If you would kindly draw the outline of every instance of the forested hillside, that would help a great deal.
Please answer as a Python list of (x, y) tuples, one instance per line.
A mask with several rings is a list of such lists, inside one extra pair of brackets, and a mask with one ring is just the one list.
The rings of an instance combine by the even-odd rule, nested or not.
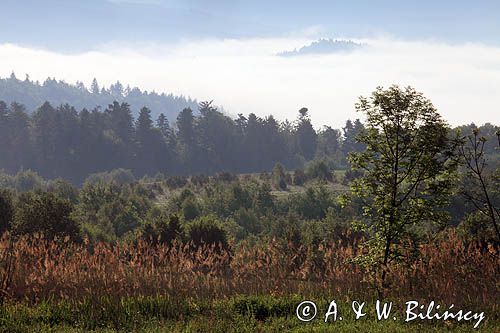
[(189, 97), (177, 96), (170, 94), (151, 92), (144, 91), (136, 87), (125, 86), (118, 81), (107, 88), (100, 85), (95, 78), (90, 87), (86, 87), (82, 82), (78, 82), (74, 85), (62, 81), (58, 81), (54, 78), (48, 78), (42, 83), (30, 80), (29, 76), (22, 80), (17, 78), (13, 72), (9, 78), (0, 79), (0, 99), (8, 103), (17, 102), (23, 104), (26, 108), (27, 112), (31, 112), (35, 110), (47, 101), (53, 105), (70, 104), (79, 110), (84, 108), (91, 109), (98, 107), (105, 107), (114, 101), (125, 102), (131, 106), (133, 112), (137, 112), (141, 107), (146, 106), (152, 109), (153, 114), (158, 115), (162, 112), (168, 119), (174, 119), (180, 110), (187, 107), (195, 108), (197, 102)]
[[(56, 105), (46, 102), (34, 110), (29, 110), (22, 104), (14, 102), (9, 105), (0, 99), (0, 169), (13, 175), (21, 170), (32, 169), (48, 180), (61, 177), (78, 185), (91, 174), (121, 168), (132, 170), (136, 177), (161, 173), (170, 175), (211, 174), (224, 171), (235, 173), (251, 173), (271, 170), (277, 162), (291, 170), (304, 167), (307, 162), (316, 159), (324, 160), (330, 169), (348, 169), (347, 159), (348, 153), (364, 150), (364, 144), (357, 142), (357, 135), (364, 129), (360, 120), (348, 121), (342, 129), (334, 129), (328, 126), (314, 130), (306, 107), (299, 110), (297, 119), (292, 122), (287, 120), (280, 122), (271, 115), (263, 118), (251, 114), (233, 119), (221, 112), (209, 102), (202, 102), (194, 108), (183, 108), (173, 123), (162, 113), (153, 119), (153, 111), (148, 106), (135, 110), (128, 103), (115, 101), (103, 108), (82, 109), (70, 104)], [(483, 135), (487, 138), (486, 153), (493, 153), (496, 127), (486, 123), (481, 129)], [(475, 125), (471, 124), (461, 128), (464, 133), (469, 133)]]
[(102, 109), (79, 109), (69, 104), (54, 106), (46, 101), (33, 112), (28, 112), (25, 106), (16, 102), (10, 105), (0, 101), (0, 153), (3, 157), (0, 161), (0, 168), (12, 174), (22, 169), (32, 169), (46, 178), (62, 177), (76, 183), (83, 181), (89, 174), (120, 168), (132, 169), (136, 176), (153, 175), (159, 172), (166, 174), (211, 174), (222, 171), (242, 173), (269, 171), (278, 161), (290, 169), (301, 167), (308, 161), (316, 157), (328, 159), (332, 168), (345, 168), (347, 152), (363, 149), (363, 145), (355, 142), (355, 137), (363, 127), (359, 120), (347, 122), (342, 132), (325, 126), (317, 132), (311, 124), (306, 107), (300, 110), (297, 121), (292, 122), (279, 122), (272, 116), (261, 118), (253, 114), (232, 119), (219, 111), (208, 102), (200, 103), (197, 109), (184, 108), (172, 124), (163, 113), (154, 120), (150, 108), (142, 107), (137, 118), (133, 118), (133, 110), (129, 104), (115, 101)]

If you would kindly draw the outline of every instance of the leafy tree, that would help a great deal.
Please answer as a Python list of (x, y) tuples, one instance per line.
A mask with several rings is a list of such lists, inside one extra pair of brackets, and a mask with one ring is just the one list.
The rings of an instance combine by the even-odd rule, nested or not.
[(472, 130), (472, 135), (468, 135), (464, 140), (460, 148), (460, 152), (466, 169), (467, 186), (462, 189), (462, 192), (471, 203), (475, 206), (478, 211), (486, 216), (494, 229), (498, 240), (500, 243), (500, 230), (499, 226), (500, 220), (500, 208), (495, 205), (499, 202), (500, 175), (497, 169), (496, 173), (487, 169), (487, 158), (485, 155), (485, 145), (487, 140), (484, 136), (480, 136), (480, 130), (476, 128)]
[(446, 218), (446, 213), (440, 209), (445, 203), (452, 184), (451, 176), (456, 166), (452, 159), (457, 142), (449, 138), (449, 129), (430, 101), (410, 87), (403, 89), (395, 85), (385, 90), (379, 87), (373, 92), (371, 98), (361, 97), (356, 106), (357, 111), (366, 114), (366, 131), (359, 137), (359, 141), (367, 146), (364, 152), (351, 154), (350, 161), (353, 167), (364, 171), (363, 177), (353, 180), (352, 187), (354, 194), (366, 200), (364, 209), (367, 219), (364, 228), (370, 238), (368, 244), (371, 253), (362, 259), (374, 263), (376, 269), (381, 268), (379, 293), (386, 287), (386, 276), (389, 264), (398, 257), (402, 239), (411, 235), (411, 227), (428, 222), (442, 223)]
[(39, 190), (43, 188), (44, 181), (42, 177), (41, 177), (35, 172), (31, 170), (22, 171), (18, 172), (14, 178), (15, 189), (20, 192), (24, 192), (34, 190)]
[(80, 240), (80, 231), (79, 226), (71, 216), (73, 207), (69, 201), (58, 197), (55, 194), (46, 192), (25, 192), (20, 195), (16, 206), (12, 226), (13, 233), (18, 235), (35, 233), (39, 232), (49, 239), (59, 236), (68, 236), (73, 240)]

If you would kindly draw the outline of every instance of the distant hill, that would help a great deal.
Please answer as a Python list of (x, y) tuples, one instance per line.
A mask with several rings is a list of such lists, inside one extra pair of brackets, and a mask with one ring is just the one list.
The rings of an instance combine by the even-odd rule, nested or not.
[(320, 40), (315, 41), (308, 45), (304, 46), (299, 49), (295, 49), (292, 51), (286, 51), (278, 53), (277, 55), (285, 57), (305, 55), (312, 54), (326, 54), (352, 51), (361, 48), (366, 45), (358, 43), (348, 40), (318, 39)]
[(91, 87), (87, 88), (80, 82), (73, 84), (69, 84), (63, 81), (58, 81), (55, 79), (49, 78), (41, 84), (37, 82), (31, 81), (28, 77), (24, 80), (18, 80), (13, 73), (10, 78), (0, 79), (0, 99), (9, 104), (14, 101), (25, 105), (28, 112), (32, 112), (42, 105), (45, 101), (49, 101), (52, 105), (56, 106), (67, 103), (78, 109), (86, 108), (90, 110), (96, 107), (106, 108), (112, 101), (126, 102), (130, 105), (135, 117), (144, 105), (151, 109), (153, 117), (155, 117), (162, 113), (170, 120), (174, 120), (179, 112), (186, 107), (191, 107), (195, 112), (197, 109), (197, 101), (186, 97), (170, 94), (142, 91), (138, 88), (134, 88), (124, 87), (119, 81), (108, 88), (100, 87), (95, 79)]

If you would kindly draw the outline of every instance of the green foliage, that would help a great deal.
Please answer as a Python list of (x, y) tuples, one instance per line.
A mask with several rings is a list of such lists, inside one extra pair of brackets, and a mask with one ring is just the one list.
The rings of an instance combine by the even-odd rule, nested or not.
[(278, 163), (274, 166), (274, 167), (272, 171), (272, 178), (273, 186), (277, 189), (281, 190), (285, 190), (287, 189), (286, 176), (286, 170), (282, 164)]
[(53, 193), (57, 196), (64, 199), (68, 199), (72, 204), (76, 204), (78, 200), (78, 192), (77, 188), (70, 183), (63, 179), (59, 178), (48, 182), (46, 190)]
[(69, 201), (58, 197), (52, 193), (44, 192), (34, 193), (36, 192), (27, 192), (20, 195), (17, 202), (12, 225), (12, 232), (17, 235), (36, 233), (43, 233), (45, 237), (50, 239), (56, 236), (68, 236), (74, 240), (80, 239), (80, 231), (78, 223), (71, 217), (73, 207)]
[(12, 221), (14, 211), (12, 201), (11, 193), (5, 190), (0, 190), (0, 236), (9, 229)]
[[(487, 218), (488, 218), (496, 234), (496, 238), (500, 243), (500, 190), (500, 168), (494, 169), (489, 167), (489, 159), (487, 154), (488, 148), (492, 144), (488, 144), (488, 139), (484, 136), (480, 136), (480, 128), (473, 128), (472, 134), (463, 139), (460, 149), (461, 158), (464, 165), (465, 177), (464, 186), (460, 190), (461, 192), (475, 208)], [(498, 137), (498, 147), (494, 147), (500, 150), (500, 135)], [(490, 133), (489, 137), (492, 137), (492, 129), (490, 125)], [(500, 133), (500, 129), (495, 132)]]
[(115, 169), (109, 172), (105, 172), (93, 174), (88, 177), (85, 182), (90, 184), (105, 183), (113, 183), (118, 185), (129, 184), (135, 182), (136, 180), (133, 174), (130, 170), (119, 168), (120, 169)]
[(216, 245), (222, 248), (226, 248), (228, 244), (227, 241), (227, 236), (225, 231), (220, 221), (213, 216), (209, 215), (198, 218), (187, 224), (187, 232), (188, 240), (196, 247), (204, 245)]
[(231, 308), (238, 314), (251, 317), (259, 321), (264, 321), (272, 317), (290, 317), (294, 315), (295, 309), (301, 301), (300, 296), (295, 296), (284, 298), (278, 298), (265, 295), (261, 296), (254, 295), (256, 296), (240, 296), (231, 300)]
[[(411, 88), (401, 89), (395, 85), (386, 90), (378, 88), (369, 99), (362, 96), (356, 106), (358, 112), (363, 112), (367, 118), (365, 131), (359, 136), (359, 141), (367, 146), (365, 151), (351, 154), (350, 159), (353, 169), (364, 170), (363, 176), (354, 180), (352, 184), (353, 194), (365, 200), (364, 210), (367, 219), (363, 229), (370, 237), (368, 244), (371, 251), (372, 263), (386, 267), (389, 262), (398, 257), (398, 246), (403, 238), (411, 236), (410, 227), (425, 222), (442, 223), (446, 221), (446, 213), (440, 209), (446, 203), (452, 183), (452, 176), (456, 166), (452, 159), (457, 142), (449, 139), (449, 129), (429, 100)], [(385, 269), (382, 275), (382, 283), (385, 276)]]
[(17, 191), (23, 192), (42, 189), (44, 182), (42, 177), (41, 177), (35, 172), (31, 170), (22, 171), (18, 172), (14, 178), (14, 186)]
[(496, 239), (496, 233), (494, 227), (491, 223), (491, 221), (488, 216), (484, 214), (479, 211), (477, 211), (466, 216), (464, 220), (459, 224), (457, 230), (461, 237), (463, 239), (468, 242), (472, 242), (476, 241), (490, 243), (495, 243)]
[(264, 213), (268, 213), (274, 211), (275, 206), (273, 196), (271, 193), (271, 188), (269, 184), (267, 183), (263, 183), (257, 188), (257, 193), (254, 199), (254, 205), (257, 211)]
[(167, 244), (171, 244), (174, 240), (181, 241), (183, 236), (184, 230), (179, 218), (175, 215), (166, 216), (163, 212), (157, 215), (159, 216), (150, 216), (151, 222), (145, 224), (142, 231), (142, 237), (145, 239), (154, 243)]
[(186, 221), (190, 221), (200, 216), (200, 212), (201, 213), (195, 198), (193, 197), (187, 197), (182, 203), (181, 209), (182, 213), (183, 216)]
[(151, 207), (151, 193), (141, 185), (132, 185), (126, 184), (122, 185), (100, 182), (95, 184), (91, 183), (85, 183), (79, 195), (78, 202), (75, 211), (74, 216), (80, 223), (93, 225), (93, 228), (84, 228), (87, 230), (92, 231), (96, 234), (100, 234), (99, 229), (109, 233), (109, 237), (114, 238), (115, 236), (120, 237), (142, 225), (145, 217), (148, 211)]
[(298, 169), (294, 171), (293, 180), (293, 184), (297, 186), (301, 186), (304, 185), (307, 180), (307, 177), (304, 171), (300, 169)]
[(295, 212), (305, 219), (324, 219), (329, 208), (336, 205), (335, 199), (330, 191), (324, 186), (316, 186), (314, 187), (310, 187), (303, 193), (299, 193), (291, 195), (289, 201), (290, 199), (289, 207), (290, 211)]
[(313, 160), (308, 165), (306, 170), (306, 174), (309, 179), (317, 179), (324, 182), (331, 181), (333, 180), (332, 173), (332, 172), (327, 164), (324, 160)]
[(253, 211), (245, 208), (241, 208), (235, 212), (233, 216), (234, 221), (243, 229), (244, 233), (243, 238), (249, 235), (255, 235), (259, 234), (262, 230), (261, 223), (257, 216)]

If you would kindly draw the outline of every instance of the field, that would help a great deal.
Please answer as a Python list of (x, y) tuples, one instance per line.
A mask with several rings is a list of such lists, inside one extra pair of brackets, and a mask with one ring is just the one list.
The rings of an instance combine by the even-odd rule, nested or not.
[[(333, 298), (344, 308), (353, 300), (362, 300), (372, 304), (377, 296), (370, 273), (349, 262), (358, 253), (355, 236), (348, 241), (317, 247), (296, 246), (276, 241), (263, 246), (251, 245), (244, 242), (224, 250), (214, 247), (193, 248), (188, 245), (156, 246), (140, 242), (129, 245), (91, 244), (87, 242), (78, 246), (63, 239), (48, 242), (40, 237), (27, 237), (14, 241), (4, 237), (2, 244), (2, 261), (3, 303), (0, 309), (0, 326), (2, 332), (49, 331), (81, 332), (85, 331), (190, 332), (219, 332), (226, 331), (255, 332), (294, 331), (298, 332), (359, 331), (374, 332), (451, 331), (473, 331), (472, 322), (465, 323), (429, 321), (406, 324), (402, 320), (377, 322), (372, 313), (357, 321), (347, 315), (345, 320), (325, 324), (320, 316), (310, 323), (302, 323), (295, 317), (295, 309), (302, 300), (314, 300), (324, 310)], [(384, 299), (400, 304), (407, 300), (417, 299), (426, 302), (437, 300), (443, 304), (455, 303), (455, 307), (485, 312), (486, 320), (479, 326), (482, 332), (497, 332), (500, 324), (499, 312), (500, 308), (498, 277), (500, 267), (497, 250), (465, 245), (450, 231), (439, 240), (422, 248), (421, 259), (409, 267), (398, 265), (391, 266), (390, 289), (384, 291)]]

